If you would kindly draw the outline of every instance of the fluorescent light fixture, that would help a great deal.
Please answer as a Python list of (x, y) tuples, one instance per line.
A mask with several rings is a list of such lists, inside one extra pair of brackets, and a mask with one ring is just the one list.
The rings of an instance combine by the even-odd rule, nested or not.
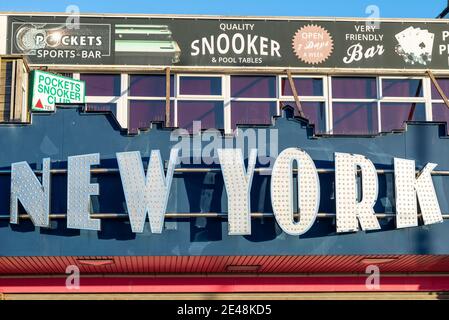
[(114, 264), (114, 260), (112, 259), (77, 259), (77, 262), (82, 265), (95, 266), (102, 266)]
[(395, 257), (379, 257), (377, 258), (362, 258), (359, 262), (359, 263), (366, 264), (371, 264), (375, 265), (378, 264), (382, 264), (392, 262), (397, 260), (399, 258)]
[(257, 272), (262, 267), (259, 265), (229, 265), (226, 267), (226, 271), (231, 272)]

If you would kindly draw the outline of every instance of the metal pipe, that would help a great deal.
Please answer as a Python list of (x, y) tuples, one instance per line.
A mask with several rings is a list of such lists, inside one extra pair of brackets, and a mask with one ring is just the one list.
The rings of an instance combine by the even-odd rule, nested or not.
[[(177, 168), (174, 170), (176, 174), (187, 173), (200, 173), (217, 172), (221, 172), (221, 168)], [(104, 174), (119, 173), (119, 168), (93, 168), (90, 170), (91, 174)], [(439, 176), (449, 176), (449, 170), (436, 170), (431, 172), (432, 175)], [(318, 174), (323, 174), (334, 173), (336, 169), (330, 168), (321, 168), (317, 169)], [(386, 174), (393, 174), (395, 170), (391, 169), (377, 169), (376, 172), (381, 175)], [(51, 174), (67, 174), (67, 169), (50, 169)], [(268, 168), (256, 168), (254, 171), (258, 173), (262, 173), (266, 174), (270, 173), (272, 169)], [(11, 170), (0, 170), (0, 175), (11, 175)], [(37, 175), (41, 175), (43, 171), (39, 170), (32, 170)], [(299, 169), (293, 169), (293, 172), (297, 172)], [(420, 171), (416, 169), (416, 173), (419, 173)]]
[[(228, 217), (227, 213), (207, 212), (209, 213), (166, 213), (164, 217), (170, 219), (189, 218), (220, 218), (224, 219)], [(124, 213), (93, 213), (89, 215), (91, 218), (102, 219), (119, 219), (128, 218), (128, 214)], [(274, 218), (273, 213), (252, 212), (251, 215), (252, 218)], [(376, 213), (375, 216), (379, 219), (393, 218), (397, 215), (393, 213)], [(327, 218), (331, 219), (336, 218), (336, 213), (318, 213), (317, 218), (323, 219)], [(62, 213), (56, 214), (49, 214), (50, 219), (65, 219), (67, 215)], [(10, 216), (7, 214), (0, 214), (0, 220), (9, 220)], [(21, 219), (28, 219), (31, 217), (27, 214), (20, 214), (19, 217)], [(449, 219), (449, 214), (442, 214), (443, 219)], [(293, 217), (298, 217), (301, 215), (297, 213)], [(418, 217), (421, 217), (421, 214), (418, 214)]]

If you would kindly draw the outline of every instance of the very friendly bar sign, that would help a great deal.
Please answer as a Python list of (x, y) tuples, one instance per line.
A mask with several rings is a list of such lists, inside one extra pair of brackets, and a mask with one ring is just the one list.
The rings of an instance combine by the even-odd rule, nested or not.
[(61, 76), (46, 72), (35, 70), (32, 74), (31, 106), (33, 111), (54, 111), (55, 104), (68, 104), (85, 103), (85, 85), (84, 81), (75, 80), (71, 78)]

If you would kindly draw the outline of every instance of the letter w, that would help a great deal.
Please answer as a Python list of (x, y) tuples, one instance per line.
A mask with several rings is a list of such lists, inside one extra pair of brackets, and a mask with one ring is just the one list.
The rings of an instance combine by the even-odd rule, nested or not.
[(175, 148), (171, 150), (169, 163), (166, 176), (164, 174), (163, 164), (159, 150), (153, 150), (151, 153), (146, 177), (143, 167), (140, 151), (117, 153), (117, 159), (131, 225), (132, 231), (142, 233), (144, 229), (147, 213), (149, 217), (150, 229), (152, 233), (161, 233), (163, 228), (164, 219), (173, 175), (178, 156), (178, 149)]

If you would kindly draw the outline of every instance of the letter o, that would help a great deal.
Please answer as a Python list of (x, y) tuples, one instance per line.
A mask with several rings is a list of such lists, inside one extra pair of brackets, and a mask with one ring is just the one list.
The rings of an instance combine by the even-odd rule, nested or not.
[[(244, 39), (243, 35), (239, 33), (236, 33), (232, 38), (232, 47), (235, 54), (242, 54), (245, 48)], [(239, 39), (240, 39), (240, 49), (237, 49), (236, 40)]]
[[(318, 174), (313, 161), (307, 153), (297, 148), (289, 148), (281, 152), (276, 160), (272, 170), (271, 185), (271, 196), (273, 211), (276, 219), (281, 229), (288, 234), (297, 236), (305, 233), (311, 228), (316, 219), (319, 207), (320, 197), (320, 187)], [(298, 206), (300, 209), (300, 218), (298, 222), (294, 221), (293, 195), (294, 191), (293, 186), (293, 162), (297, 161), (298, 171)]]
[[(220, 34), (217, 38), (217, 48), (219, 53), (224, 54), (228, 53), (229, 49), (229, 45), (230, 45), (228, 36), (225, 34)], [(224, 39), (225, 41), (225, 47), (223, 50), (222, 44), (222, 40)]]

